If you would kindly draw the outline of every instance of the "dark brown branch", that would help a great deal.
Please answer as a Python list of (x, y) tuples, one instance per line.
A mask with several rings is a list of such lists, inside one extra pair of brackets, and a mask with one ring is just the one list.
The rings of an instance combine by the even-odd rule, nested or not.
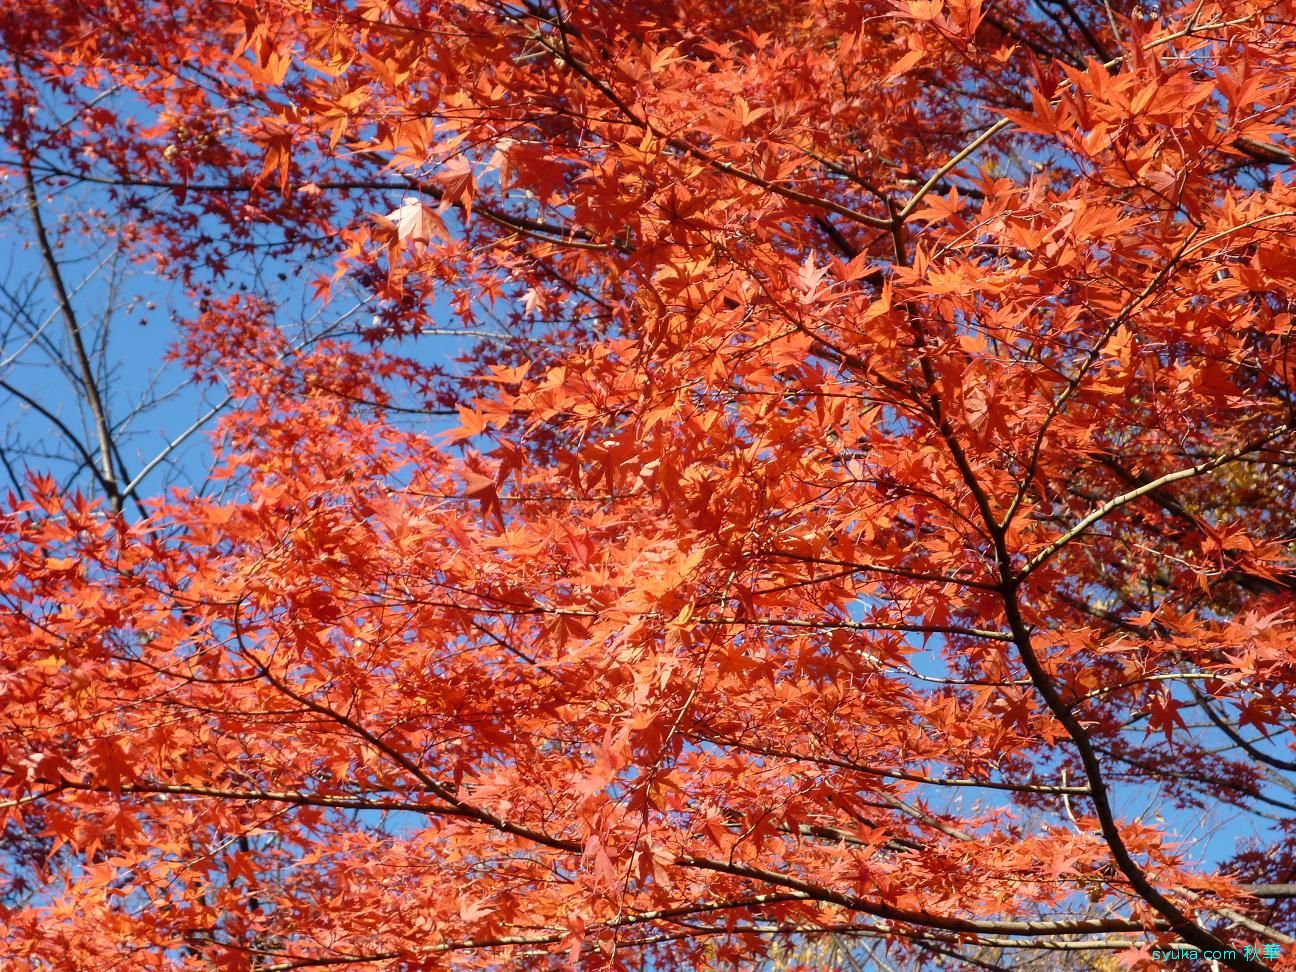
[(81, 327), (74, 310), (58, 263), (53, 252), (40, 210), (39, 199), (30, 163), (23, 162), (25, 196), (37, 243), (45, 270), (55, 291), (60, 312), (65, 322), (73, 354), (79, 371), (87, 405), (90, 410), (98, 439), (99, 479), (113, 512), (121, 512), (123, 501), (113, 462), (114, 447), (106, 409), (82, 335)]

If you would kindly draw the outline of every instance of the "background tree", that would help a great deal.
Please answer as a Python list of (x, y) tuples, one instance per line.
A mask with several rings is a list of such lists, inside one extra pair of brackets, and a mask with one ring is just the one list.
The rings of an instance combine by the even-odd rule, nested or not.
[(67, 336), (73, 398), (7, 391), (51, 422), (75, 398), (88, 418), (64, 438), (81, 461), (54, 474), (28, 449), (5, 515), (0, 740), (7, 868), (25, 884), (3, 898), (5, 960), (18, 968), (744, 967), (770, 957), (816, 967), (870, 950), (896, 967), (1078, 962), (1158, 967), (1157, 950), (1192, 947), (1228, 969), (1296, 966), (1292, 921), (1292, 390), (1289, 148), (1296, 41), (1285, 5), (1238, 3), (1131, 9), (1110, 3), (847, 0), (807, 3), (191, 3), (31, 3), (0, 14), (6, 174), (29, 218), (61, 205), (71, 227), (172, 287), (180, 328), (172, 365), (210, 394), (179, 432), (215, 418), (213, 473), (176, 466), (192, 490), (142, 492), (149, 461), (118, 456), (91, 349), (58, 290), (57, 235), (33, 236)]

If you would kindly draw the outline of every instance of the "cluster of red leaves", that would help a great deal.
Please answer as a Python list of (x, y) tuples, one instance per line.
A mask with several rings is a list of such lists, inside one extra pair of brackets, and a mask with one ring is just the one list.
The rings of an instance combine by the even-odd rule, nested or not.
[[(1296, 190), (1271, 168), (1291, 161), (1280, 139), (1296, 105), (1296, 33), (1277, 5), (1202, 2), (1153, 20), (1099, 3), (1068, 4), (1080, 33), (1034, 4), (868, 0), (598, 4), (497, 3), (51, 2), (0, 12), (8, 164), (42, 179), (104, 184), (135, 220), (139, 255), (210, 289), (228, 267), (266, 251), (321, 273), (321, 291), (359, 287), (377, 311), (361, 341), (294, 345), (271, 326), (270, 296), (206, 302), (179, 353), (199, 377), (229, 382), (239, 402), (219, 428), (224, 497), (173, 494), (134, 523), (43, 479), (5, 511), (0, 589), (0, 784), (10, 827), (50, 846), (18, 855), (40, 888), (5, 906), (3, 952), (14, 968), (735, 967), (807, 932), (884, 938), (909, 961), (975, 940), (1001, 945), (1083, 934), (1142, 963), (1152, 944), (1233, 942), (1274, 920), (1243, 885), (1286, 878), (1296, 847), (1288, 835), (1231, 868), (1200, 867), (1174, 830), (1119, 799), (1126, 784), (1161, 784), (1163, 806), (1291, 807), (1268, 793), (1295, 712), (1293, 651), (1291, 256)], [(450, 309), (465, 324), (492, 323), (464, 381), (448, 382), (401, 342), (436, 328)], [(449, 403), (460, 425), (438, 436), (408, 416)]]

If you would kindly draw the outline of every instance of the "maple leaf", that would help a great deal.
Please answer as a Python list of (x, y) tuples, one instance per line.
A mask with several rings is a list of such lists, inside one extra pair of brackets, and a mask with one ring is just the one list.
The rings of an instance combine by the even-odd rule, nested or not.
[(1186, 730), (1187, 726), (1180, 712), (1183, 704), (1167, 693), (1159, 693), (1148, 700), (1148, 732), (1163, 732), (1167, 742), (1173, 741), (1173, 733), (1176, 728)]
[(437, 173), (436, 180), (442, 187), (441, 211), (453, 205), (461, 206), (464, 215), (465, 222), (470, 221), (473, 201), (476, 191), (476, 185), (472, 165), (460, 155), (452, 159)]
[(479, 503), (482, 517), (487, 518), (493, 515), (502, 528), (503, 524), (503, 511), (499, 496), (497, 483), (493, 477), (480, 474), (469, 470), (464, 475), (464, 493), (467, 498), (474, 499)]
[(449, 239), (450, 234), (441, 216), (434, 210), (415, 197), (406, 197), (401, 207), (387, 215), (385, 219), (394, 225), (397, 237), (401, 242), (420, 243), (427, 243), (435, 239)]

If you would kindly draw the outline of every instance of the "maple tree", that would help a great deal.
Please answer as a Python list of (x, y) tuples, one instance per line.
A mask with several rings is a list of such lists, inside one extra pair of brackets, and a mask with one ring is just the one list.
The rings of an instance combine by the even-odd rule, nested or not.
[[(844, 942), (879, 946), (907, 966), (1089, 963), (1154, 968), (1189, 948), (1229, 969), (1296, 968), (1294, 658), (1292, 259), (1296, 26), (1286, 3), (1196, 2), (1176, 9), (1076, 0), (767, 0), (758, 3), (358, 2), (35, 1), (0, 11), (3, 172), (33, 215), (75, 190), (98, 200), (50, 229), (41, 253), (57, 268), (57, 241), (95, 235), (186, 291), (193, 305), (174, 358), (193, 381), (227, 389), (213, 432), (217, 489), (155, 491), (113, 454), (108, 406), (90, 401), (81, 490), (34, 469), (6, 501), (0, 574), (0, 872), (4, 962), (29, 969), (746, 967), (769, 956), (814, 968)], [(1256, 837), (1224, 852), (1198, 853), (1188, 820), (1224, 813), (1257, 820)], [(320, 316), (286, 321), (279, 283), (313, 279)], [(454, 364), (434, 352), (446, 331), (464, 348)]]

